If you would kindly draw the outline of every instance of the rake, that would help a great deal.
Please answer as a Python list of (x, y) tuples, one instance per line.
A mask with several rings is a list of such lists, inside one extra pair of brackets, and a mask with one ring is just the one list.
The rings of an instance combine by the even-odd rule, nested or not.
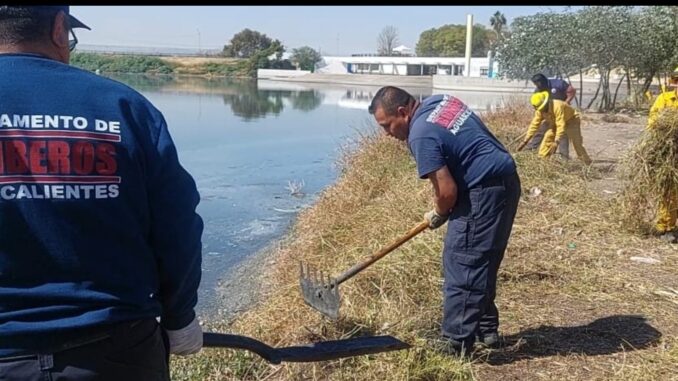
[(308, 305), (333, 320), (337, 320), (339, 316), (340, 299), (340, 295), (338, 286), (386, 255), (421, 232), (429, 227), (429, 221), (423, 221), (393, 243), (367, 258), (366, 260), (355, 265), (334, 279), (322, 271), (318, 272), (308, 265), (300, 261), (300, 284), (304, 300)]

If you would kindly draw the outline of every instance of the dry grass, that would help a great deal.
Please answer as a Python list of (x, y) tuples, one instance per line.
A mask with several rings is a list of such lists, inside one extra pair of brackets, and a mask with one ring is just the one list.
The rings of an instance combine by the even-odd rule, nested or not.
[(613, 114), (606, 114), (601, 117), (602, 122), (613, 123), (628, 123), (629, 119), (626, 117), (621, 115)]
[(521, 141), (534, 114), (534, 110), (530, 107), (526, 107), (527, 103), (523, 97), (514, 96), (507, 99), (504, 109), (497, 111), (483, 114), (482, 118), (488, 127), (492, 130), (499, 140), (505, 143), (508, 149), (513, 150)]
[[(414, 346), (409, 350), (318, 363), (270, 365), (243, 351), (209, 349), (194, 357), (173, 360), (173, 379), (213, 380), (234, 379), (259, 380), (343, 380), (590, 379), (623, 380), (669, 379), (678, 373), (676, 300), (660, 291), (678, 287), (675, 271), (678, 265), (674, 248), (624, 232), (620, 219), (620, 204), (600, 197), (586, 187), (590, 172), (577, 163), (541, 159), (529, 151), (515, 155), (524, 189), (507, 254), (500, 270), (498, 301), (502, 325), (509, 347), (477, 356), (473, 361), (463, 361), (431, 350), (428, 340), (438, 336), (441, 313), (441, 252), (445, 228), (424, 232), (339, 287), (342, 293), (341, 321), (334, 323), (323, 319), (321, 315), (304, 304), (299, 291), (299, 260), (337, 275), (416, 225), (432, 204), (429, 182), (417, 180), (415, 166), (405, 146), (385, 137), (372, 134), (364, 136), (356, 152), (348, 152), (341, 161), (342, 175), (337, 184), (327, 189), (315, 206), (301, 213), (289, 237), (275, 254), (275, 265), (266, 278), (268, 294), (259, 305), (241, 316), (234, 324), (211, 324), (208, 329), (244, 334), (278, 346), (363, 335), (390, 334)], [(483, 116), (490, 127), (505, 142), (514, 141), (526, 128), (532, 114), (527, 107), (517, 106)], [(633, 254), (661, 258), (661, 265), (639, 265), (628, 260)], [(539, 187), (541, 195), (530, 198), (530, 189)]]
[(173, 66), (173, 74), (184, 75), (197, 75), (209, 77), (249, 77), (247, 70), (247, 59), (242, 59), (219, 57), (160, 57), (160, 59), (169, 63)]
[(629, 154), (624, 158), (623, 177), (627, 185), (622, 200), (624, 207), (627, 224), (643, 232), (649, 232), (652, 228), (652, 223), (658, 207), (659, 196), (675, 192), (678, 188), (678, 110), (666, 109), (660, 115), (654, 128), (645, 131), (640, 140)]
[(184, 66), (195, 66), (202, 65), (208, 63), (227, 64), (231, 64), (239, 61), (240, 60), (235, 58), (217, 57), (192, 57), (174, 56), (169, 57), (158, 57), (161, 59), (172, 64)]

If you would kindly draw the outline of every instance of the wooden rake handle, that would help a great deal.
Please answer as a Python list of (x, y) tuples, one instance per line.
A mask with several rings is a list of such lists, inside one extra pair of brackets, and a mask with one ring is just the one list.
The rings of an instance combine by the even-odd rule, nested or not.
[(336, 285), (337, 285), (347, 280), (355, 275), (394, 250), (430, 226), (428, 221), (423, 221), (415, 227), (407, 232), (406, 234), (390, 245), (381, 249), (381, 250), (371, 256), (366, 260), (355, 265), (340, 275), (336, 279)]

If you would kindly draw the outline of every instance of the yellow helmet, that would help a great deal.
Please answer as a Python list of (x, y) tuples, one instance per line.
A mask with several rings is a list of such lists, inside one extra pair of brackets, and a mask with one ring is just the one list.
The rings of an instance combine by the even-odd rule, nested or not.
[(549, 91), (542, 91), (534, 93), (531, 97), (530, 102), (533, 107), (537, 110), (540, 111), (544, 109), (548, 102), (549, 98)]

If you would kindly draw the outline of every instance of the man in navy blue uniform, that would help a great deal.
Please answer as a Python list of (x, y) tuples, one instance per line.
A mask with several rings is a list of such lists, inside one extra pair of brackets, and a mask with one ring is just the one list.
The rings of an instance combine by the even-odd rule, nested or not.
[(102, 380), (169, 380), (168, 353), (185, 355), (198, 352), (202, 346), (202, 332), (194, 309), (201, 276), (202, 220), (195, 211), (200, 198), (194, 180), (182, 167), (163, 116), (149, 101), (128, 86), (67, 65), (76, 41), (74, 28), (90, 28), (69, 14), (69, 6), (0, 6), (0, 232), (0, 380), (49, 380), (53, 379)]
[(443, 252), (443, 269), (444, 273), (442, 337), (445, 348), (455, 353), (468, 353), (476, 340), (489, 346), (498, 344), (498, 312), (495, 303), (497, 273), (507, 245), (521, 192), (520, 182), (512, 156), (487, 128), (476, 114), (457, 98), (449, 95), (434, 95), (420, 102), (399, 87), (385, 86), (377, 92), (368, 110), (388, 135), (406, 142), (415, 160), (419, 177), (430, 180), (434, 191), (434, 209), (424, 214), (433, 230), (449, 221)]
[[(548, 91), (552, 99), (557, 99), (565, 102), (569, 105), (576, 95), (576, 90), (571, 84), (564, 80), (556, 78), (549, 79), (540, 72), (532, 76), (531, 80), (535, 86), (534, 92)], [(540, 146), (546, 131), (549, 127), (549, 123), (544, 121), (535, 135), (525, 147), (528, 150), (535, 150)], [(557, 151), (564, 159), (569, 159), (569, 138), (565, 134), (561, 139)]]

